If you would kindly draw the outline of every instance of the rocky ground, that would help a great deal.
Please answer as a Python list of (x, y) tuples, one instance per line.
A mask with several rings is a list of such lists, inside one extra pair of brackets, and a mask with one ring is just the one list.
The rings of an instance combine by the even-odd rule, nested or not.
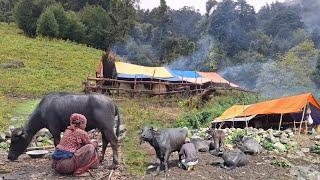
[[(250, 163), (243, 167), (237, 168), (233, 170), (228, 170), (220, 168), (217, 164), (222, 162), (222, 158), (213, 156), (206, 152), (199, 153), (199, 163), (192, 172), (188, 172), (177, 167), (178, 159), (177, 154), (173, 153), (170, 158), (169, 171), (169, 179), (206, 179), (210, 178), (217, 179), (308, 179), (312, 180), (320, 179), (320, 155), (310, 152), (310, 147), (314, 145), (319, 140), (317, 136), (295, 136), (291, 130), (284, 131), (264, 130), (251, 128), (246, 130), (234, 129), (224, 129), (225, 132), (228, 136), (226, 142), (231, 142), (235, 135), (244, 134), (254, 138), (266, 147), (265, 142), (270, 142), (267, 144), (268, 150), (265, 149), (261, 154), (254, 156), (247, 155)], [(7, 161), (7, 154), (3, 148), (0, 152), (0, 179), (75, 179), (71, 176), (62, 176), (54, 172), (51, 168), (50, 153), (43, 158), (37, 159), (32, 159), (24, 153), (17, 161), (11, 162)], [(146, 175), (142, 177), (132, 177), (125, 168), (125, 164), (121, 158), (120, 167), (113, 172), (108, 167), (112, 161), (112, 152), (109, 146), (106, 153), (107, 160), (97, 169), (91, 170), (91, 176), (81, 179), (108, 179), (111, 172), (112, 172), (111, 179), (166, 179), (163, 170), (158, 176), (154, 176), (156, 167), (154, 151), (146, 143), (141, 146), (148, 152), (149, 158), (149, 163), (146, 167), (147, 171)], [(52, 144), (49, 133), (45, 130), (41, 130), (36, 136), (33, 142), (32, 146), (47, 146)], [(207, 135), (204, 133), (206, 129), (202, 129), (192, 132), (194, 138), (199, 138), (205, 141)], [(5, 138), (2, 143), (2, 146), (7, 146), (9, 138)], [(230, 144), (225, 147), (229, 150), (234, 149)], [(54, 148), (49, 148), (51, 154)], [(6, 136), (10, 136), (7, 132)], [(120, 149), (120, 157), (121, 155), (121, 147)]]

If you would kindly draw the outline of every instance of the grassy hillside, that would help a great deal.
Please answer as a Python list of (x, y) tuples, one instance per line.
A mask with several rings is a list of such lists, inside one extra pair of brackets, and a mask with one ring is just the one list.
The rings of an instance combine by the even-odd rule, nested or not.
[[(26, 101), (15, 98), (9, 98), (13, 96), (24, 97), (37, 97), (50, 92), (57, 91), (80, 92), (82, 89), (82, 82), (88, 75), (93, 76), (95, 73), (95, 69), (102, 52), (99, 50), (74, 43), (60, 40), (43, 38), (30, 38), (25, 36), (14, 24), (9, 25), (0, 22), (0, 64), (9, 63), (16, 60), (24, 61), (25, 67), (16, 69), (6, 69), (0, 68), (0, 132), (7, 128), (9, 121), (12, 117), (19, 117), (20, 107), (24, 108)], [(28, 117), (25, 114), (24, 119)]]
[(4, 69), (0, 68), (1, 79), (0, 94), (6, 95), (31, 96), (37, 96), (45, 94), (49, 92), (58, 91), (81, 91), (81, 83), (86, 76), (93, 75), (95, 74), (95, 67), (102, 52), (96, 49), (77, 44), (76, 43), (59, 40), (43, 38), (30, 38), (23, 35), (21, 31), (17, 29), (15, 25), (0, 24), (0, 64), (8, 63), (14, 60), (21, 60), (25, 63), (25, 68), (13, 69)]

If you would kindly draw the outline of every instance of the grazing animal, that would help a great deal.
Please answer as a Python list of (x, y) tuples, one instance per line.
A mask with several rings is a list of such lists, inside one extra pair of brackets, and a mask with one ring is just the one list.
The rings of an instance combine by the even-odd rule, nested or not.
[(221, 130), (217, 130), (217, 129), (210, 128), (207, 132), (208, 133), (211, 135), (214, 142), (214, 149), (217, 153), (224, 150), (225, 133)]
[[(60, 133), (65, 131), (70, 122), (69, 119), (70, 115), (74, 113), (79, 113), (84, 115), (87, 119), (86, 132), (97, 127), (102, 133), (103, 147), (101, 161), (104, 157), (104, 153), (108, 143), (110, 143), (113, 151), (113, 164), (118, 165), (118, 142), (117, 137), (119, 134), (120, 119), (118, 109), (115, 103), (109, 98), (103, 95), (94, 94), (88, 95), (80, 95), (65, 93), (53, 93), (44, 97), (36, 108), (23, 128), (15, 129), (12, 134), (10, 147), (8, 155), (8, 159), (12, 160), (16, 160), (26, 149), (36, 132), (43, 128), (48, 128), (53, 137), (55, 146), (59, 144), (60, 140)], [(115, 116), (118, 116), (117, 120), (116, 135), (113, 130), (115, 123)]]
[[(179, 152), (181, 148), (184, 143), (188, 133), (187, 129), (181, 128), (174, 128), (164, 129), (159, 131), (155, 131), (153, 127), (146, 126), (141, 130), (140, 135), (140, 143), (143, 141), (149, 142), (151, 146), (153, 146), (156, 152), (157, 163), (157, 167), (156, 176), (160, 171), (161, 165), (164, 165), (166, 174), (167, 176), (168, 168), (168, 162), (170, 154), (175, 151)], [(179, 154), (179, 162), (181, 161), (181, 157)]]
[(263, 149), (261, 145), (254, 139), (250, 137), (245, 137), (247, 136), (243, 137), (242, 137), (241, 141), (242, 141), (241, 143), (237, 145), (240, 150), (247, 154), (251, 154), (254, 155), (259, 154), (261, 153)]
[(225, 152), (222, 156), (222, 157), (224, 161), (221, 167), (227, 169), (235, 169), (233, 168), (244, 166), (248, 164), (249, 162), (245, 154), (241, 151), (239, 152)]

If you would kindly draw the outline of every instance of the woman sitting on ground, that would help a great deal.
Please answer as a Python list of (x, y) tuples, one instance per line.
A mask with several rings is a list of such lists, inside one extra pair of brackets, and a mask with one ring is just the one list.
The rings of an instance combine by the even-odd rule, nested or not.
[(60, 142), (57, 146), (55, 151), (52, 156), (53, 162), (52, 166), (55, 171), (62, 174), (72, 174), (76, 176), (85, 176), (89, 175), (89, 169), (99, 164), (99, 160), (98, 155), (96, 150), (98, 146), (97, 141), (90, 141), (88, 134), (85, 130), (87, 122), (86, 116), (79, 114), (72, 114), (70, 118), (70, 126), (67, 127)]

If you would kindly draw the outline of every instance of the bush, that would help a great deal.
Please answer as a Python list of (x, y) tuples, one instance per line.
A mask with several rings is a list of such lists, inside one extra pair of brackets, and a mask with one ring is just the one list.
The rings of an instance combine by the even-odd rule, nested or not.
[(84, 25), (85, 25), (86, 43), (94, 47), (105, 49), (107, 46), (108, 34), (110, 34), (113, 25), (112, 24), (109, 16), (108, 16), (106, 11), (100, 6), (86, 6), (81, 12), (81, 20)]
[(259, 98), (257, 96), (247, 93), (236, 93), (232, 95), (226, 95), (222, 94), (215, 97), (211, 100), (201, 109), (197, 109), (198, 99), (197, 97), (187, 100), (180, 101), (179, 104), (180, 107), (184, 107), (186, 112), (176, 122), (174, 126), (177, 127), (183, 127), (194, 128), (198, 129), (200, 127), (207, 127), (211, 121), (215, 118), (219, 116), (228, 108), (235, 104), (248, 104), (257, 102)]
[(56, 4), (49, 7), (45, 10), (45, 12), (48, 11), (53, 13), (54, 17), (57, 22), (58, 26), (58, 35), (56, 37), (64, 39), (67, 39), (66, 34), (68, 34), (69, 26), (68, 18), (67, 17), (66, 13), (63, 8), (61, 4)]
[(272, 144), (272, 142), (268, 140), (264, 140), (263, 142), (262, 140), (262, 147), (269, 151), (271, 151), (275, 149), (274, 144), (273, 142)]
[(68, 22), (68, 28), (65, 34), (64, 35), (65, 38), (68, 39), (78, 42), (82, 43), (85, 35), (84, 33), (85, 29), (84, 25), (80, 20), (76, 14), (77, 13), (72, 12), (68, 12), (66, 13)]
[(46, 10), (40, 17), (37, 24), (37, 34), (40, 35), (51, 37), (57, 37), (59, 33), (59, 26), (52, 11), (48, 10)]
[(16, 5), (14, 9), (14, 16), (17, 26), (24, 31), (25, 35), (32, 36), (36, 35), (37, 25), (37, 21), (44, 9), (55, 2), (54, 0), (22, 0), (24, 1), (19, 1)]
[(228, 144), (236, 144), (236, 140), (241, 137), (245, 136), (245, 131), (243, 130), (236, 130), (232, 132), (226, 139), (225, 143)]

